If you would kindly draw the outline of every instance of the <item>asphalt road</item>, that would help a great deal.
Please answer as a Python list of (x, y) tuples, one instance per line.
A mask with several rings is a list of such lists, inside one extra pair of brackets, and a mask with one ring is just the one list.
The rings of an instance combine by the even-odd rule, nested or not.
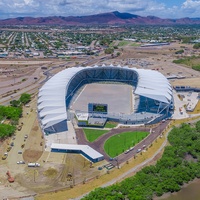
[(78, 144), (81, 144), (88, 145), (97, 151), (104, 155), (105, 160), (106, 160), (116, 166), (120, 164), (125, 162), (137, 154), (137, 150), (139, 149), (143, 149), (143, 145), (145, 145), (147, 147), (157, 138), (159, 137), (162, 132), (168, 125), (170, 121), (168, 120), (164, 122), (160, 122), (156, 127), (152, 128), (151, 133), (146, 138), (136, 145), (135, 145), (133, 150), (126, 154), (124, 153), (121, 154), (112, 160), (110, 158), (104, 151), (104, 144), (106, 140), (112, 136), (123, 132), (132, 131), (150, 131), (150, 127), (149, 126), (143, 127), (138, 127), (122, 128), (114, 129), (110, 130), (107, 134), (105, 134), (100, 137), (96, 141), (92, 143), (88, 142), (82, 129), (76, 129), (76, 132)]

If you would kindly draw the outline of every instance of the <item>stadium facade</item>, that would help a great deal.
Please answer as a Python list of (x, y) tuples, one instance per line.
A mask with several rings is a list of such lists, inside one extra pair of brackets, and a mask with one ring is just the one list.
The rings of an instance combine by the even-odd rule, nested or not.
[[(109, 119), (127, 124), (148, 123), (153, 123), (169, 116), (171, 112), (170, 111), (173, 107), (173, 101), (172, 88), (169, 82), (164, 75), (157, 71), (133, 68), (109, 65), (109, 66), (102, 65), (104, 66), (82, 67), (75, 67), (66, 69), (56, 74), (43, 85), (39, 91), (38, 98), (38, 115), (42, 129), (45, 134), (60, 132), (67, 130), (67, 120), (70, 120), (68, 110), (72, 98), (79, 88), (86, 84), (97, 82), (119, 82), (131, 85), (134, 87), (133, 93), (138, 96), (137, 107), (134, 114), (121, 116), (114, 114), (105, 116)], [(93, 113), (94, 117), (99, 114)]]

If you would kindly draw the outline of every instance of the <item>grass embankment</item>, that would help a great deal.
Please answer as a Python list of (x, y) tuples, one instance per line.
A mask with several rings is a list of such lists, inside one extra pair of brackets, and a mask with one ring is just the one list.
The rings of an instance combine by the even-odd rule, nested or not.
[(105, 142), (104, 147), (105, 152), (111, 157), (115, 157), (122, 153), (131, 147), (136, 146), (134, 145), (138, 143), (142, 140), (150, 133), (147, 132), (125, 132), (121, 133), (111, 137)]
[(125, 46), (129, 44), (131, 42), (127, 41), (123, 40), (124, 41), (120, 41), (118, 44), (118, 46), (121, 46), (119, 47), (124, 46)]
[(186, 57), (181, 59), (175, 60), (174, 59), (173, 63), (178, 64), (182, 64), (187, 66), (190, 67), (195, 70), (200, 71), (200, 57), (197, 57), (194, 56), (190, 57)]
[(133, 43), (129, 46), (132, 46), (137, 47), (141, 45), (137, 43)]
[(104, 127), (105, 128), (113, 128), (117, 126), (117, 123), (115, 122), (107, 122)]
[(84, 128), (83, 130), (87, 139), (89, 142), (93, 142), (97, 139), (102, 135), (108, 132), (108, 130), (102, 130), (90, 129), (86, 129)]

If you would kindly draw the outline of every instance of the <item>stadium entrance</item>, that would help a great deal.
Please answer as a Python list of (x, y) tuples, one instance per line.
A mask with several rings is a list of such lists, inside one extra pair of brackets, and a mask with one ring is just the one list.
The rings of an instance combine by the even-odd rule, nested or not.
[(107, 104), (93, 103), (89, 103), (88, 106), (88, 113), (78, 112), (76, 113), (76, 117), (78, 122), (78, 126), (85, 126), (100, 127), (104, 127), (105, 124), (107, 120), (107, 116), (106, 115), (108, 111), (108, 106)]

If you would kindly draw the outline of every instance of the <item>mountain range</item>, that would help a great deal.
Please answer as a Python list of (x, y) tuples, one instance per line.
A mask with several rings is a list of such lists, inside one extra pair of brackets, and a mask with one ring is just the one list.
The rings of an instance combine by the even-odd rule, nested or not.
[(104, 25), (121, 25), (126, 24), (141, 25), (166, 25), (187, 24), (200, 24), (200, 18), (191, 18), (169, 19), (164, 19), (154, 16), (149, 16), (145, 17), (128, 13), (121, 13), (117, 11), (112, 12), (98, 14), (85, 16), (70, 16), (66, 17), (62, 16), (38, 17), (37, 18), (29, 17), (21, 17), (5, 19), (0, 20), (0, 25), (77, 25)]

